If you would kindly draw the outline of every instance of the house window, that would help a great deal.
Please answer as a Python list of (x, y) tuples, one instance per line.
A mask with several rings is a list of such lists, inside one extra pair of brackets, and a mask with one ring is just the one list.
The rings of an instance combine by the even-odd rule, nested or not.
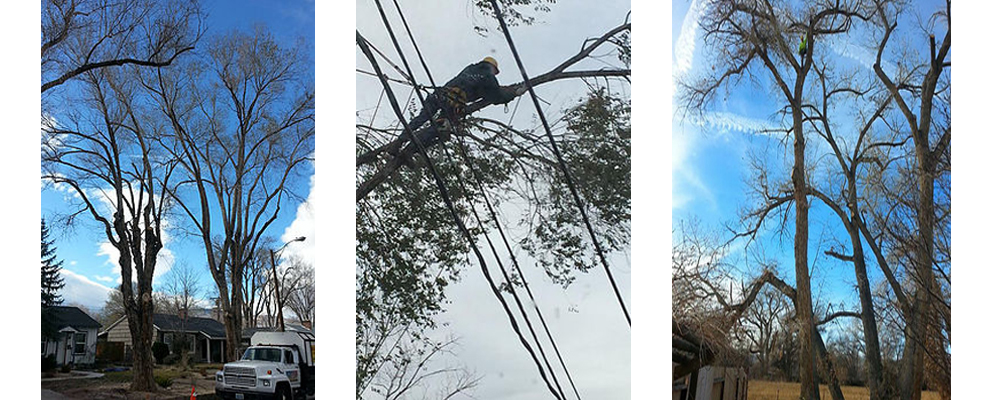
[(74, 339), (75, 342), (74, 347), (74, 354), (79, 355), (86, 353), (86, 333), (76, 333)]

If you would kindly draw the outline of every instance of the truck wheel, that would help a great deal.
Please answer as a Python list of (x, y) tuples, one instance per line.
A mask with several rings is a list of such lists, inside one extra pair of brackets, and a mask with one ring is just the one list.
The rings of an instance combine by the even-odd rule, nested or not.
[(291, 391), (288, 386), (284, 385), (278, 385), (274, 395), (275, 400), (293, 400)]

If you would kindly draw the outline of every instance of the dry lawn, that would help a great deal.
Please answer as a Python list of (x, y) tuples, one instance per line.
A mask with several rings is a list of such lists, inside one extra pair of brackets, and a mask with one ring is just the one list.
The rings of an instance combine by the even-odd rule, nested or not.
[(172, 378), (172, 385), (167, 388), (160, 388), (154, 393), (130, 392), (128, 388), (133, 375), (131, 371), (105, 373), (105, 377), (90, 379), (79, 379), (42, 382), (40, 387), (54, 391), (68, 398), (88, 400), (96, 399), (115, 400), (135, 399), (148, 400), (183, 400), (188, 399), (194, 385), (198, 400), (206, 400), (214, 398), (214, 370), (209, 370), (216, 365), (202, 365), (190, 371), (179, 370), (169, 367), (155, 368), (155, 376), (164, 376)]
[[(797, 400), (800, 393), (800, 387), (798, 383), (759, 381), (750, 381), (748, 388), (748, 400)], [(842, 386), (842, 391), (845, 396), (846, 400), (865, 400), (869, 399), (868, 389), (864, 387), (850, 386)], [(936, 392), (924, 391), (921, 399), (932, 400), (940, 400), (939, 396)], [(821, 385), (820, 390), (822, 400), (832, 400), (826, 385)]]

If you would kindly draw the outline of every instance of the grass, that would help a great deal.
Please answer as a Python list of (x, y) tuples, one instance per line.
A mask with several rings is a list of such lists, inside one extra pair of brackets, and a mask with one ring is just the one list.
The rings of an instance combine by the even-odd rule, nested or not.
[[(798, 383), (780, 382), (757, 381), (749, 381), (748, 392), (748, 400), (798, 400), (800, 392), (800, 386)], [(868, 400), (869, 396), (868, 389), (864, 387), (850, 386), (842, 386), (842, 391), (846, 400)], [(930, 400), (939, 400), (940, 398), (936, 392), (924, 391), (921, 399)], [(826, 385), (820, 385), (821, 400), (831, 400), (830, 393)]]
[[(147, 398), (157, 400), (184, 400), (188, 398), (187, 393), (191, 392), (191, 386), (196, 386), (199, 400), (207, 400), (216, 398), (208, 393), (213, 390), (214, 381), (211, 374), (222, 365), (217, 364), (213, 365), (200, 364), (189, 370), (183, 370), (170, 366), (163, 366), (155, 368), (154, 373), (155, 379), (165, 380), (170, 379), (172, 383), (169, 389), (159, 388), (158, 392), (149, 396), (140, 393), (139, 398)], [(57, 381), (42, 382), (42, 388), (61, 393), (71, 398), (125, 399), (131, 398), (133, 393), (127, 390), (133, 376), (132, 370), (115, 372), (106, 372), (102, 378), (65, 380)]]

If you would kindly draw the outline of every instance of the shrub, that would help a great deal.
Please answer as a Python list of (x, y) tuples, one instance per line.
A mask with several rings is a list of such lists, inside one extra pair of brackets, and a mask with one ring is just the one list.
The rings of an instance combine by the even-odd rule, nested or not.
[(180, 360), (180, 355), (178, 354), (170, 354), (163, 358), (163, 364), (168, 365), (173, 365), (179, 362)]
[(63, 373), (67, 373), (71, 372), (71, 366), (68, 364), (66, 364), (62, 366), (60, 370)]
[(47, 356), (43, 356), (42, 359), (41, 368), (42, 372), (50, 372), (55, 370), (57, 366), (56, 363), (55, 356), (56, 355), (52, 354)]
[(173, 380), (172, 377), (168, 376), (161, 376), (157, 375), (153, 378), (157, 384), (163, 388), (167, 389), (168, 388), (173, 384)]
[(170, 351), (166, 343), (160, 342), (155, 342), (152, 346), (152, 352), (155, 359), (157, 363), (162, 363), (165, 359), (170, 353)]

